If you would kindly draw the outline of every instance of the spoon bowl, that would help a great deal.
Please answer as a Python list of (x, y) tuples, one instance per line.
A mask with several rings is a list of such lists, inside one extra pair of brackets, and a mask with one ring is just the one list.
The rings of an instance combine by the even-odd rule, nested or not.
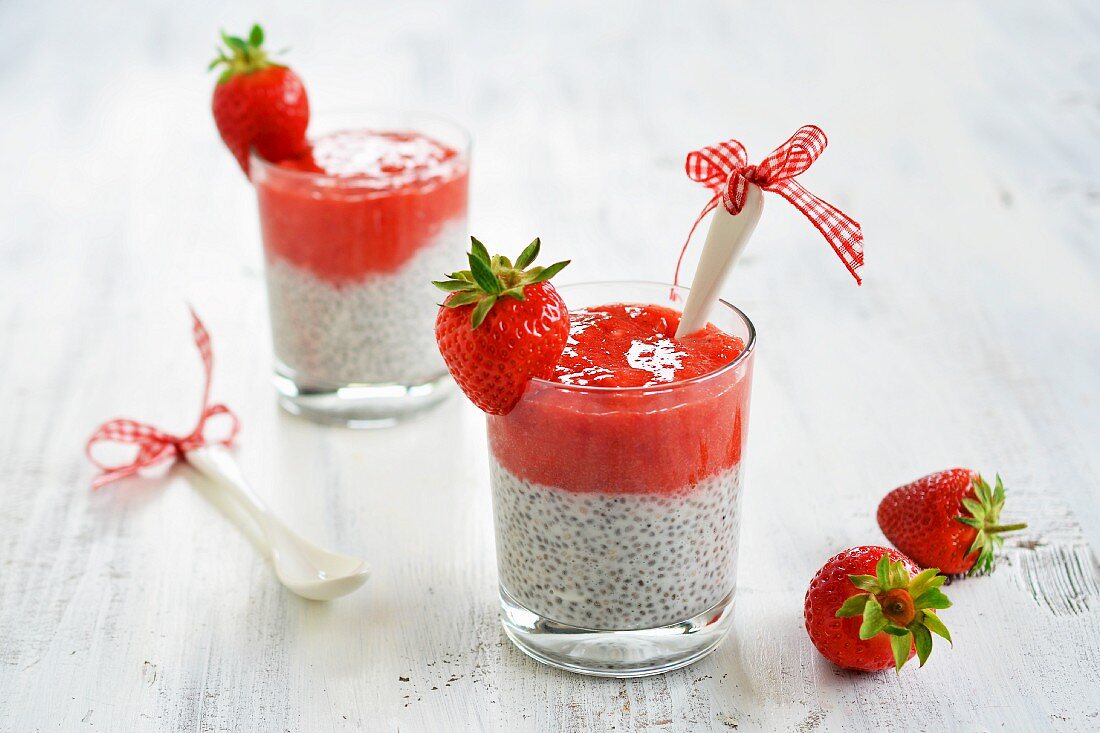
[(305, 598), (322, 601), (331, 600), (348, 594), (362, 586), (369, 577), (370, 569), (366, 562), (361, 559), (323, 549), (304, 540), (279, 523), (279, 528), (267, 534), (271, 541), (271, 557), (277, 577), (289, 590)]
[(221, 446), (209, 445), (186, 452), (186, 459), (192, 466), (226, 493), (255, 523), (260, 529), (276, 575), (287, 589), (307, 599), (325, 601), (347, 595), (362, 586), (369, 576), (370, 571), (366, 562), (362, 559), (326, 550), (310, 542), (290, 529), (271, 512), (249, 485), (231, 454)]

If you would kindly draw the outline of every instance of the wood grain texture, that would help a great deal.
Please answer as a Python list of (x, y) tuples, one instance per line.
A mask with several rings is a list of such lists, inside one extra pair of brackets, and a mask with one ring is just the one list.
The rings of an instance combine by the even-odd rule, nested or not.
[[(289, 3), (37, 3), (13, 0), (0, 5), (0, 222), (0, 380), (6, 395), (0, 431), (0, 730), (616, 731), (845, 730), (1095, 730), (1100, 727), (1100, 499), (1100, 379), (1100, 8), (1089, 2), (747, 4), (743, 3)], [(681, 173), (685, 151), (736, 134), (758, 158), (807, 121), (825, 128), (832, 146), (804, 179), (809, 188), (861, 219), (868, 241), (866, 284), (858, 290), (807, 222), (774, 198), (726, 293), (752, 316), (760, 332), (735, 631), (717, 653), (689, 669), (658, 678), (623, 682), (582, 678), (535, 665), (506, 644), (496, 622), (491, 509), (481, 415), (456, 399), (419, 423), (369, 434), (319, 428), (281, 414), (273, 403), (258, 226), (251, 192), (218, 141), (207, 111), (212, 79), (201, 72), (217, 28), (239, 29), (259, 17), (305, 78), (317, 109), (367, 104), (431, 109), (464, 121), (476, 134), (471, 226), (485, 242), (516, 246), (540, 234), (550, 257), (573, 257), (567, 279), (670, 278), (677, 247), (706, 196)], [(1009, 510), (1030, 520), (991, 576), (951, 583), (953, 648), (941, 644), (925, 669), (860, 676), (837, 671), (814, 652), (801, 626), (802, 593), (817, 567), (840, 548), (883, 540), (872, 518), (877, 499), (892, 486), (956, 463), (1002, 474), (1011, 490)], [(201, 373), (188, 337), (186, 301), (202, 313), (215, 339), (215, 397), (231, 404), (244, 421), (238, 457), (256, 485), (306, 535), (369, 558), (377, 572), (363, 591), (327, 606), (289, 596), (187, 467), (91, 493), (82, 442), (101, 419), (127, 414), (183, 430), (196, 413)]]

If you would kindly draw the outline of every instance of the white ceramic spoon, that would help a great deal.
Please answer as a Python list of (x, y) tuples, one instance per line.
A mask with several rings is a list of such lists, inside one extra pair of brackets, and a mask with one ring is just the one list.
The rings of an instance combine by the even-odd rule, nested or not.
[(230, 496), (260, 528), (279, 580), (292, 592), (311, 600), (331, 600), (352, 592), (362, 586), (369, 576), (369, 568), (363, 560), (325, 550), (309, 542), (291, 530), (270, 511), (248, 484), (232, 455), (221, 446), (209, 445), (186, 452), (186, 459), (192, 466)]
[(760, 218), (763, 201), (761, 189), (754, 184), (749, 184), (744, 206), (739, 214), (731, 215), (720, 202), (715, 209), (704, 246), (675, 337), (681, 338), (705, 327), (718, 298), (721, 288), (734, 264), (749, 240)]

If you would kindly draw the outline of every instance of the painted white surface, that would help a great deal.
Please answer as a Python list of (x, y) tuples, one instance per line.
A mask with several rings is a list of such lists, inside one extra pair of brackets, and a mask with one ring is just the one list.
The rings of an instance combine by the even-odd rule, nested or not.
[[(762, 4), (510, 3), (254, 3), (8, 3), (0, 4), (0, 329), (0, 381), (6, 397), (0, 435), (0, 730), (632, 730), (1095, 730), (1100, 724), (1100, 602), (1093, 548), (1100, 546), (1098, 378), (1100, 359), (1100, 144), (1100, 9), (1088, 2)], [(213, 80), (202, 72), (218, 26), (236, 30), (263, 18), (274, 47), (288, 45), (319, 109), (359, 103), (430, 108), (464, 121), (476, 134), (471, 227), (486, 243), (517, 249), (538, 233), (550, 258), (572, 257), (566, 279), (670, 277), (678, 246), (706, 194), (681, 172), (686, 151), (734, 135), (761, 157), (801, 123), (820, 124), (832, 143), (802, 182), (861, 221), (867, 240), (866, 284), (860, 289), (801, 215), (774, 199), (726, 289), (760, 328), (736, 632), (717, 654), (683, 672), (637, 682), (594, 681), (536, 666), (506, 644), (495, 621), (492, 531), (482, 419), (457, 400), (415, 425), (369, 434), (319, 428), (278, 413), (268, 381), (269, 349), (255, 201), (217, 139), (206, 109)], [(955, 463), (1003, 474), (1010, 489), (1009, 509), (1033, 522), (992, 576), (951, 584), (953, 648), (939, 645), (927, 667), (862, 677), (839, 672), (817, 657), (801, 627), (801, 596), (814, 571), (835, 550), (881, 539), (872, 513), (889, 487)], [(202, 373), (190, 342), (185, 300), (192, 302), (211, 328), (216, 356), (215, 395), (243, 418), (238, 461), (273, 508), (309, 537), (369, 560), (376, 572), (363, 590), (328, 605), (305, 602), (282, 589), (255, 548), (189, 485), (203, 486), (188, 468), (91, 492), (82, 442), (101, 419), (126, 414), (184, 431), (196, 413)]]

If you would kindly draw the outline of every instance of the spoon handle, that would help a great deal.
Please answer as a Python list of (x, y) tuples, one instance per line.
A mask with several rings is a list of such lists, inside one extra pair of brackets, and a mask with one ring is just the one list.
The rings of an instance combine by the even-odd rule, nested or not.
[(676, 334), (676, 338), (681, 338), (705, 327), (713, 308), (717, 303), (720, 290), (733, 266), (749, 240), (761, 216), (763, 199), (761, 189), (754, 184), (749, 184), (744, 206), (739, 214), (731, 215), (721, 203), (716, 207), (703, 249)]
[(229, 494), (248, 514), (260, 527), (269, 540), (272, 527), (278, 521), (248, 483), (239, 466), (230, 453), (221, 446), (207, 445), (186, 452), (186, 459), (194, 468)]

